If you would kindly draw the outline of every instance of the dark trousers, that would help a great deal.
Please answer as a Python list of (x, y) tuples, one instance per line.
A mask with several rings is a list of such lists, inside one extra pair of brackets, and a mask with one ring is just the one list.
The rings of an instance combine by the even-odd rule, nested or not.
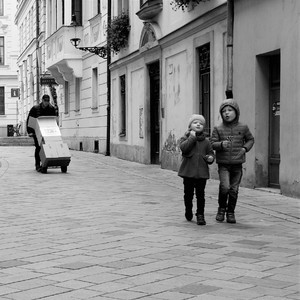
[(202, 215), (204, 214), (205, 202), (205, 188), (207, 179), (202, 179), (186, 178), (186, 176), (183, 180), (184, 188), (184, 201), (185, 207), (187, 211), (191, 211), (193, 207), (193, 203), (194, 191), (196, 192), (197, 206), (196, 216), (197, 214)]
[(39, 145), (38, 141), (35, 135), (33, 136), (35, 147), (35, 166), (40, 166), (40, 162), (41, 162), (39, 153), (41, 148)]
[(228, 212), (232, 213), (235, 211), (236, 203), (237, 203), (239, 186), (241, 181), (243, 172), (242, 171), (242, 164), (236, 165), (225, 165), (219, 164), (218, 169), (219, 177), (220, 181), (219, 188), (219, 193), (218, 202), (220, 208), (225, 208)]

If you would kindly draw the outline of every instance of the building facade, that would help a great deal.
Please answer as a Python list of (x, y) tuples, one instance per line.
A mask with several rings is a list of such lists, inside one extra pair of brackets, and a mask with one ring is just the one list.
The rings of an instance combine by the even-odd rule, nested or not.
[[(210, 133), (214, 124), (220, 123), (219, 107), (225, 97), (226, 84), (229, 76), (227, 50), (227, 27), (228, 9), (226, 1), (204, 1), (195, 6), (189, 5), (183, 10), (173, 10), (171, 1), (151, 1), (129, 2), (129, 13), (131, 28), (128, 47), (112, 58), (111, 71), (112, 100), (111, 113), (111, 154), (120, 158), (148, 164), (159, 164), (164, 168), (178, 171), (181, 155), (178, 145), (179, 138), (185, 132), (189, 116), (193, 113), (203, 114), (207, 121), (206, 131)], [(272, 0), (252, 1), (232, 1), (234, 25), (233, 36), (233, 95), (240, 105), (241, 111), (241, 121), (248, 124), (256, 139), (254, 147), (247, 155), (247, 161), (243, 166), (243, 186), (252, 187), (274, 188), (286, 195), (300, 197), (299, 156), (294, 150), (298, 148), (300, 140), (294, 129), (300, 124), (297, 115), (299, 104), (299, 17), (299, 1)], [(210, 166), (212, 178), (218, 179), (217, 165)]]
[[(20, 38), (18, 48), (19, 49), (17, 62), (18, 68), (18, 78), (20, 91), (19, 104), (19, 111), (18, 116), (21, 126), (20, 131), (24, 136), (26, 133), (26, 122), (29, 111), (32, 106), (39, 103), (42, 96), (45, 93), (50, 95), (51, 93), (48, 85), (41, 85), (41, 77), (46, 74), (45, 63), (45, 48), (44, 44), (45, 36), (45, 6), (44, 1), (30, 0), (18, 0), (17, 11), (15, 17), (15, 23), (18, 28)], [(53, 98), (51, 97), (52, 105), (53, 103)]]
[(112, 99), (112, 132), (111, 147), (112, 155), (122, 158), (148, 164), (160, 164), (164, 168), (177, 170), (180, 162), (181, 154), (177, 142), (186, 130), (189, 117), (194, 113), (200, 113), (204, 115), (207, 121), (206, 131), (211, 132), (213, 123), (217, 117), (214, 105), (221, 102), (224, 98), (226, 66), (226, 23), (227, 14), (226, 1), (213, 1), (203, 2), (194, 7), (188, 6), (184, 11), (177, 9), (168, 1), (141, 1), (139, 2), (130, 2), (129, 13), (131, 28), (128, 47), (112, 58), (111, 71)]
[[(81, 46), (98, 46), (106, 43), (105, 35), (107, 23), (107, 1), (92, 0), (84, 2), (80, 0), (29, 0), (19, 0), (15, 21), (20, 33), (20, 50), (18, 60), (20, 95), (20, 108), (19, 119), (22, 124), (23, 133), (26, 134), (26, 118), (31, 107), (39, 102), (43, 94), (49, 94), (53, 105), (58, 106), (59, 124), (64, 141), (68, 143), (72, 149), (105, 153), (106, 149), (107, 113), (107, 69), (106, 60), (89, 52), (80, 51), (71, 44), (70, 39), (75, 38), (81, 38)], [(74, 15), (76, 22), (71, 20)]]
[(250, 6), (248, 0), (239, 0), (234, 2), (234, 29), (233, 64), (234, 68), (233, 77), (233, 83), (234, 97), (239, 101), (241, 108), (241, 118), (247, 121), (255, 136), (255, 146), (248, 165), (246, 180), (250, 186), (261, 187), (273, 187), (281, 190), (283, 194), (300, 198), (300, 163), (298, 149), (300, 145), (300, 136), (296, 129), (300, 127), (300, 119), (298, 115), (300, 108), (300, 28), (300, 2), (296, 0), (287, 1), (283, 0), (253, 0)]
[(59, 117), (62, 136), (71, 149), (106, 153), (107, 115), (107, 66), (106, 59), (88, 51), (82, 51), (74, 47), (69, 40), (74, 39), (80, 39), (79, 47), (104, 47), (106, 40), (107, 14), (107, 1), (101, 1), (93, 0), (89, 1), (73, 0), (54, 0), (46, 2), (46, 21), (47, 19), (45, 46), (45, 62), (46, 68), (55, 79), (58, 84), (57, 95), (59, 110)]
[(17, 68), (18, 46), (18, 29), (13, 22), (16, 11), (16, 0), (9, 1), (7, 0), (0, 0), (0, 137), (10, 136), (15, 134), (14, 128), (18, 125), (18, 113), (19, 105), (18, 107), (19, 89)]

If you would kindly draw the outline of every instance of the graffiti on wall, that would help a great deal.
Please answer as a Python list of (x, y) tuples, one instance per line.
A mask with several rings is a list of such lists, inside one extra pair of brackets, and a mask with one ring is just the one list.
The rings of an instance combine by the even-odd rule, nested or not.
[(179, 140), (176, 140), (175, 134), (171, 132), (170, 131), (168, 137), (164, 143), (163, 150), (170, 152), (176, 153), (180, 153), (179, 142)]

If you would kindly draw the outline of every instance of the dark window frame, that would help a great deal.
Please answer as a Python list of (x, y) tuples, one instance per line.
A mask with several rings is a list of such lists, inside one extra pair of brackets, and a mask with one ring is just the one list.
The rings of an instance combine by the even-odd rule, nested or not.
[(0, 0), (0, 16), (4, 16), (4, 0)]
[(0, 87), (0, 115), (5, 115), (5, 87)]
[(5, 41), (3, 36), (0, 36), (0, 65), (4, 65), (5, 61)]
[(119, 136), (121, 137), (125, 137), (126, 135), (127, 128), (126, 123), (126, 78), (125, 74), (120, 76), (120, 131)]
[(210, 43), (206, 43), (198, 48), (199, 62), (199, 109), (200, 113), (204, 116), (206, 120), (205, 131), (210, 136), (212, 128), (211, 121), (211, 94), (210, 83), (211, 79), (210, 56)]
[(101, 0), (97, 0), (97, 14), (100, 14), (101, 12)]
[(81, 26), (82, 24), (82, 0), (72, 0), (72, 15), (75, 15), (76, 19), (76, 22), (78, 26)]

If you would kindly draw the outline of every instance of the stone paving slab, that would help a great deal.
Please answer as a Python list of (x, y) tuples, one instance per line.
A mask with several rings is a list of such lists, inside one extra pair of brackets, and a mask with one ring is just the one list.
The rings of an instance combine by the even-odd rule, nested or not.
[(72, 157), (66, 175), (57, 168), (49, 169), (47, 174), (37, 173), (34, 169), (33, 147), (0, 147), (0, 239), (0, 299), (45, 299), (49, 300), (80, 299), (137, 299), (160, 300), (203, 299), (207, 300), (242, 299), (300, 299), (299, 222), (300, 200), (261, 190), (241, 188), (237, 211), (237, 224), (217, 223), (215, 217), (217, 205), (218, 181), (208, 180), (206, 192), (206, 216), (207, 226), (197, 226), (195, 220), (189, 222), (185, 221), (182, 197), (183, 189), (182, 180), (174, 171), (164, 170), (157, 166), (140, 164), (92, 153), (71, 151)]

